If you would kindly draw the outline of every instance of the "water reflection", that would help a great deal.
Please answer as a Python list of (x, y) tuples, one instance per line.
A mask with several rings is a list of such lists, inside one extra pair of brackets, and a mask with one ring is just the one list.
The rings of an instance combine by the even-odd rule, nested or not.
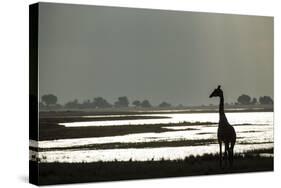
[[(83, 162), (106, 161), (112, 161), (116, 160), (120, 161), (133, 160), (139, 160), (141, 161), (155, 159), (153, 160), (168, 159), (182, 159), (191, 155), (202, 155), (208, 153), (217, 153), (218, 149), (218, 145), (214, 143), (206, 145), (171, 147), (141, 148), (109, 149), (89, 149), (88, 146), (95, 144), (133, 143), (143, 143), (167, 141), (169, 142), (187, 140), (194, 140), (217, 139), (217, 124), (179, 126), (166, 124), (172, 122), (177, 123), (182, 121), (193, 122), (198, 122), (203, 120), (207, 122), (218, 122), (218, 117), (217, 113), (199, 113), (195, 114), (152, 114), (152, 116), (171, 116), (171, 119), (133, 120), (126, 120), (125, 124), (123, 120), (112, 121), (84, 122), (87, 126), (106, 126), (112, 124), (112, 122), (120, 122), (116, 126), (135, 122), (135, 125), (144, 124), (150, 122), (164, 123), (162, 127), (167, 132), (154, 133), (156, 132), (144, 133), (138, 133), (118, 136), (98, 137), (91, 138), (63, 139), (37, 142), (30, 139), (30, 146), (44, 149), (51, 148), (61, 148), (60, 150), (36, 152), (30, 151), (30, 159), (35, 160), (35, 156), (39, 158), (41, 162)], [(235, 148), (235, 152), (243, 152), (255, 149), (264, 149), (273, 147), (273, 112), (250, 112), (248, 113), (228, 113), (227, 116), (230, 123), (234, 125), (238, 137)], [(83, 122), (77, 122), (64, 125), (66, 126), (78, 126)], [(78, 149), (62, 149), (65, 147), (82, 147)]]
[[(208, 122), (217, 123), (219, 117), (218, 113), (167, 113), (163, 114), (151, 114), (139, 115), (137, 116), (169, 117), (171, 118), (155, 119), (143, 119), (123, 120), (89, 121), (78, 122), (62, 123), (59, 124), (68, 127), (72, 127), (95, 126), (111, 126), (132, 125), (155, 124), (168, 124), (172, 123), (191, 122), (191, 123), (198, 122)], [(225, 113), (228, 119), (231, 124), (267, 124), (272, 123), (272, 112), (235, 112), (233, 113)], [(126, 117), (126, 115), (110, 115), (107, 117), (121, 117)], [(102, 116), (84, 116), (87, 117), (106, 117), (107, 115)], [(131, 116), (133, 115), (128, 115)]]
[[(126, 149), (112, 149), (96, 150), (92, 150), (60, 151), (56, 151), (40, 152), (39, 157), (41, 162), (66, 162), (70, 163), (75, 162), (87, 162), (110, 161), (116, 161), (114, 160), (123, 161), (130, 161), (128, 160), (138, 161), (155, 160), (168, 159), (172, 160), (179, 159), (184, 159), (185, 157), (193, 155), (194, 156), (199, 155), (216, 153), (218, 149), (218, 144), (210, 144), (212, 145), (202, 146), (176, 147), (147, 148), (139, 149), (132, 148)], [(247, 150), (260, 149), (272, 148), (273, 144), (259, 144), (258, 146), (244, 145), (240, 145), (236, 146), (235, 151), (237, 153), (242, 153)], [(32, 151), (29, 155), (34, 155), (37, 153)]]
[[(33, 147), (46, 148), (72, 147), (85, 146), (95, 144), (122, 143), (132, 143), (153, 142), (168, 141), (191, 140), (216, 139), (217, 130), (217, 126), (199, 125), (195, 125), (193, 126), (187, 126), (190, 130), (170, 131), (158, 133), (140, 133), (117, 136), (99, 137), (89, 138), (65, 139), (35, 142), (31, 140), (29, 145)], [(236, 131), (239, 136), (238, 141), (249, 142), (247, 143), (256, 142), (262, 143), (263, 142), (273, 141), (273, 133), (272, 126), (262, 125), (244, 125), (235, 127)], [(175, 126), (175, 128), (179, 128), (180, 127)], [(201, 133), (207, 133), (205, 134), (199, 134)]]

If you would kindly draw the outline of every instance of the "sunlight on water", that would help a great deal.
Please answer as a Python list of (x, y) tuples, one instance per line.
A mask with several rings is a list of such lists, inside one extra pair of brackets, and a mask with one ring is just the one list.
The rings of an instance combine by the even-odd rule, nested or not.
[[(141, 148), (113, 149), (101, 149), (97, 150), (86, 148), (89, 146), (95, 144), (133, 143), (143, 143), (167, 141), (197, 140), (216, 139), (217, 137), (217, 124), (207, 124), (205, 125), (198, 125), (180, 126), (164, 125), (161, 127), (167, 131), (165, 132), (155, 133), (156, 132), (144, 133), (139, 133), (116, 136), (70, 139), (63, 139), (37, 142), (30, 139), (30, 146), (35, 148), (38, 147), (44, 149), (49, 148), (61, 148), (61, 150), (45, 151), (37, 153), (33, 151), (30, 152), (30, 159), (34, 160), (34, 156), (39, 156), (40, 161), (45, 162), (82, 162), (109, 161), (120, 160), (124, 161), (132, 159), (133, 160), (159, 160), (163, 158), (168, 159), (181, 159), (191, 155), (202, 155), (208, 153), (218, 153), (218, 145), (214, 144), (193, 146), (175, 147)], [(235, 152), (242, 152), (255, 149), (273, 148), (273, 112), (252, 112), (250, 113), (228, 113), (227, 115), (229, 122), (233, 124), (237, 134), (237, 139), (235, 148)], [(170, 120), (178, 123), (183, 121), (192, 122), (198, 122), (199, 120), (209, 122), (218, 122), (218, 117), (217, 113), (200, 113), (196, 114), (169, 114), (173, 116)], [(153, 119), (153, 121), (164, 123), (167, 119)], [(65, 147), (83, 147), (79, 149), (62, 149)], [(167, 116), (168, 114), (154, 114), (153, 115), (158, 116), (162, 115)], [(116, 120), (107, 122), (118, 122)], [(136, 120), (139, 122), (144, 120)], [(99, 121), (93, 123), (99, 123)]]
[[(85, 146), (93, 144), (123, 143), (134, 143), (151, 142), (168, 141), (189, 140), (193, 140), (214, 139), (218, 137), (216, 135), (217, 127), (212, 126), (212, 127), (197, 125), (199, 126), (187, 126), (190, 128), (196, 128), (199, 130), (190, 130), (176, 131), (157, 133), (140, 133), (117, 136), (102, 137), (90, 138), (66, 139), (36, 142), (31, 140), (29, 145), (33, 147), (46, 148), (52, 148), (80, 146)], [(272, 128), (267, 128), (270, 126), (257, 125), (259, 126), (250, 125), (252, 126), (243, 125), (245, 126), (239, 126), (235, 127), (237, 134), (239, 134), (239, 137), (243, 137), (242, 141), (251, 143), (252, 142), (258, 142), (273, 141), (272, 137), (273, 133)], [(252, 132), (257, 130), (264, 130), (261, 132)], [(249, 132), (242, 132), (246, 130), (252, 130)], [(199, 134), (201, 133), (210, 133), (208, 134)]]
[[(211, 137), (208, 135), (195, 135), (200, 132), (199, 130), (195, 131), (191, 130), (193, 131), (176, 131), (172, 132), (154, 133), (144, 133), (130, 134), (122, 136), (112, 136), (106, 137), (88, 138), (70, 139), (66, 139), (47, 141), (41, 141), (38, 143), (38, 147), (41, 148), (53, 148), (62, 147), (79, 146), (95, 144), (117, 143), (137, 143), (146, 142), (167, 141), (172, 141), (188, 139), (190, 140), (201, 139), (207, 139)], [(34, 146), (37, 142), (31, 141), (29, 146)]]
[[(192, 128), (191, 126), (170, 126), (166, 127), (161, 127), (165, 129), (176, 130), (188, 130)], [(196, 128), (199, 128), (197, 125)]]
[[(184, 158), (192, 155), (194, 156), (206, 154), (214, 154), (218, 152), (218, 145), (212, 144), (213, 145), (201, 146), (177, 147), (146, 148), (140, 149), (128, 148), (130, 149), (116, 149), (94, 150), (58, 151), (40, 152), (39, 155), (41, 162), (87, 162), (110, 161), (116, 161), (114, 160), (123, 161), (127, 161), (131, 160), (136, 161), (157, 160), (161, 160), (162, 158), (167, 159), (173, 160), (178, 159), (184, 159)], [(261, 144), (257, 147), (249, 145), (244, 146), (239, 144), (235, 149), (235, 153), (242, 153), (247, 150), (272, 148), (273, 144)], [(32, 152), (31, 155), (35, 155), (36, 152)]]
[[(219, 117), (218, 113), (179, 113), (175, 114), (174, 112), (169, 114), (155, 114), (137, 115), (140, 116), (169, 117), (171, 118), (155, 119), (144, 119), (122, 120), (118, 120), (96, 121), (70, 122), (71, 123), (61, 123), (59, 124), (68, 127), (73, 127), (94, 126), (111, 126), (132, 125), (155, 124), (167, 124), (171, 123), (192, 122), (190, 123), (199, 122), (210, 122), (214, 123), (218, 122)], [(231, 124), (265, 124), (272, 123), (272, 112), (236, 112), (234, 113), (225, 113), (228, 119)], [(124, 115), (110, 115), (107, 117), (124, 117)], [(102, 116), (85, 116), (88, 117), (105, 117), (107, 116)], [(131, 114), (127, 116), (132, 116)]]

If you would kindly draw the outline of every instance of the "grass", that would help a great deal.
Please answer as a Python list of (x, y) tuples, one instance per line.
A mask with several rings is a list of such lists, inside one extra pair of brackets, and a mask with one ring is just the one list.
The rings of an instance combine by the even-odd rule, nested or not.
[(183, 139), (185, 140), (171, 141), (157, 141), (149, 142), (129, 143), (118, 143), (120, 142), (114, 143), (96, 144), (92, 144), (84, 146), (59, 147), (55, 148), (54, 147), (50, 148), (36, 148), (30, 147), (31, 150), (38, 151), (49, 151), (66, 150), (71, 150), (84, 149), (82, 150), (89, 149), (114, 149), (135, 148), (149, 148), (170, 147), (191, 146), (207, 145), (209, 144), (216, 143), (218, 139), (209, 139), (193, 140), (189, 140)]
[[(235, 154), (234, 165), (231, 167), (219, 168), (218, 155), (191, 156), (181, 160), (169, 160), (163, 159), (159, 161), (153, 159), (149, 161), (136, 161), (130, 160), (125, 162), (120, 161), (104, 162), (103, 161), (88, 163), (58, 163), (43, 163), (39, 161), (30, 161), (30, 169), (36, 172), (39, 168), (39, 184), (43, 185), (88, 182), (97, 181), (106, 181), (134, 179), (153, 178), (184, 176), (217, 174), (266, 171), (273, 171), (273, 157), (260, 156), (259, 153), (273, 153), (273, 149), (266, 149), (262, 150), (256, 150), (250, 151), (244, 154)], [(88, 118), (81, 118), (80, 115), (92, 115), (92, 113), (80, 112), (40, 112), (40, 128), (39, 141), (48, 140), (74, 138), (101, 137), (123, 135), (138, 133), (154, 132), (157, 133), (169, 131), (179, 131), (165, 129), (162, 127), (173, 126), (204, 125), (208, 126), (215, 123), (205, 122), (200, 122), (192, 123), (186, 122), (174, 124), (162, 124), (133, 126), (129, 125), (119, 126), (97, 127), (75, 127), (69, 128), (57, 125), (59, 122), (90, 121), (94, 119)], [(83, 149), (135, 148), (156, 147), (172, 147), (183, 146), (206, 145), (217, 141), (212, 139), (205, 140), (182, 140), (170, 142), (166, 141), (143, 143), (125, 143), (95, 144), (88, 146), (83, 146)], [(72, 147), (62, 149), (81, 149), (81, 146), (76, 148)], [(46, 155), (41, 158), (46, 160)], [(200, 134), (208, 134), (207, 132)], [(60, 148), (52, 148), (57, 150)], [(103, 120), (101, 117), (99, 120)], [(194, 127), (189, 128), (194, 129)]]
[[(217, 124), (210, 122), (194, 122), (196, 123), (185, 122), (173, 124), (163, 124), (141, 125), (133, 125), (114, 126), (92, 127), (66, 127), (58, 125), (58, 123), (76, 122), (89, 121), (114, 120), (120, 120), (143, 119), (168, 118), (169, 117), (143, 116), (138, 116), (138, 114), (148, 114), (146, 112), (142, 113), (132, 111), (102, 112), (93, 112), (77, 111), (65, 112), (40, 112), (39, 127), (40, 132), (39, 135), (39, 141), (47, 140), (77, 138), (97, 137), (114, 136), (130, 134), (137, 133), (142, 133), (153, 132), (157, 133), (169, 131), (179, 131), (177, 130), (169, 130), (161, 127), (168, 126), (177, 126), (200, 125), (205, 125), (207, 126)], [(106, 114), (115, 115), (130, 115), (127, 117), (107, 117), (85, 118), (81, 116), (102, 115)], [(243, 126), (241, 125), (234, 125), (237, 126)], [(129, 116), (133, 114), (135, 116)], [(249, 124), (243, 124), (244, 126)], [(154, 113), (148, 112), (152, 114)]]
[[(61, 139), (76, 138), (98, 137), (113, 136), (117, 136), (130, 134), (137, 133), (144, 133), (153, 132), (158, 133), (170, 131), (179, 131), (177, 130), (169, 130), (161, 127), (174, 126), (181, 126), (204, 125), (209, 125), (215, 123), (207, 122), (193, 122), (195, 123), (185, 122), (173, 124), (156, 124), (144, 125), (146, 124), (140, 125), (133, 125), (111, 126), (89, 127), (66, 127), (58, 125), (59, 122), (61, 122), (60, 119), (53, 118), (49, 121), (40, 119), (40, 130), (39, 139), (40, 141), (47, 140)], [(196, 130), (195, 128), (191, 128), (188, 130)], [(84, 118), (79, 118), (82, 119)]]
[[(134, 179), (153, 178), (200, 175), (223, 174), (233, 173), (267, 171), (273, 171), (273, 157), (262, 157), (258, 155), (253, 155), (261, 151), (253, 151), (243, 155), (239, 154), (235, 155), (233, 167), (228, 166), (223, 168), (219, 168), (218, 155), (207, 154), (203, 156), (192, 156), (188, 157), (183, 160), (167, 160), (163, 159), (159, 161), (152, 160), (148, 161), (132, 161), (132, 160), (125, 162), (116, 161), (110, 162), (76, 163), (37, 163), (30, 161), (31, 168), (35, 168), (39, 167), (39, 184), (42, 185), (55, 184), (76, 183), (83, 182), (102, 181), (125, 180)], [(262, 152), (273, 152), (273, 148), (272, 150), (265, 150)]]

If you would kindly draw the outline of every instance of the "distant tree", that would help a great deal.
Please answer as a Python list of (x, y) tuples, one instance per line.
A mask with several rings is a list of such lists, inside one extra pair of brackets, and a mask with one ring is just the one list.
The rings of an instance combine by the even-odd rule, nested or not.
[(56, 104), (58, 99), (57, 98), (55, 95), (51, 94), (46, 94), (48, 95), (43, 95), (41, 98), (42, 102), (47, 106), (54, 105)]
[(54, 107), (56, 108), (54, 109), (60, 109), (64, 107), (60, 104), (56, 104)]
[(141, 102), (138, 100), (136, 100), (131, 103), (136, 107), (137, 107), (141, 106)]
[(125, 96), (121, 96), (123, 97), (118, 97), (118, 99), (114, 104), (114, 106), (118, 108), (121, 107), (128, 107), (129, 105), (129, 101), (127, 97)]
[(80, 105), (77, 99), (75, 99), (75, 100), (67, 102), (64, 106), (66, 107), (64, 108), (77, 109), (75, 108), (80, 108)]
[(147, 100), (145, 100), (141, 102), (141, 107), (145, 108), (149, 108), (152, 107), (149, 101)]
[(88, 99), (89, 100), (84, 100), (82, 104), (81, 103), (81, 108), (89, 109), (90, 108), (95, 108), (95, 106), (93, 102), (92, 102)]
[(259, 98), (259, 103), (262, 104), (273, 104), (273, 101), (271, 97), (269, 96), (264, 96)]
[(240, 96), (239, 96), (237, 100), (239, 104), (245, 105), (250, 104), (251, 98), (250, 96), (244, 94)]
[(256, 103), (257, 105), (257, 99), (255, 98), (253, 98), (251, 102), (251, 104), (255, 105)]
[(101, 97), (95, 97), (93, 102), (95, 107), (100, 108), (108, 108), (113, 106), (103, 98)]
[(166, 102), (163, 102), (158, 105), (159, 107), (164, 108), (171, 107), (171, 104), (170, 104)]

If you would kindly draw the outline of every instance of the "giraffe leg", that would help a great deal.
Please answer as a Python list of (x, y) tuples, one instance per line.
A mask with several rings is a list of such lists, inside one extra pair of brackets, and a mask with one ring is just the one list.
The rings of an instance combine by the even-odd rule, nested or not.
[(229, 158), (230, 166), (234, 165), (233, 164), (233, 162), (234, 152), (233, 154), (234, 146), (235, 142), (233, 142), (232, 144), (231, 142), (230, 150), (230, 154)]
[(222, 143), (223, 142), (219, 141), (219, 149), (220, 151), (219, 156), (220, 164), (220, 168), (222, 168)]
[(226, 142), (225, 145), (225, 151), (224, 156), (225, 166), (227, 166), (228, 156), (229, 147), (229, 143)]
[(230, 168), (232, 166), (233, 162), (233, 150), (231, 147), (229, 150), (229, 160)]

